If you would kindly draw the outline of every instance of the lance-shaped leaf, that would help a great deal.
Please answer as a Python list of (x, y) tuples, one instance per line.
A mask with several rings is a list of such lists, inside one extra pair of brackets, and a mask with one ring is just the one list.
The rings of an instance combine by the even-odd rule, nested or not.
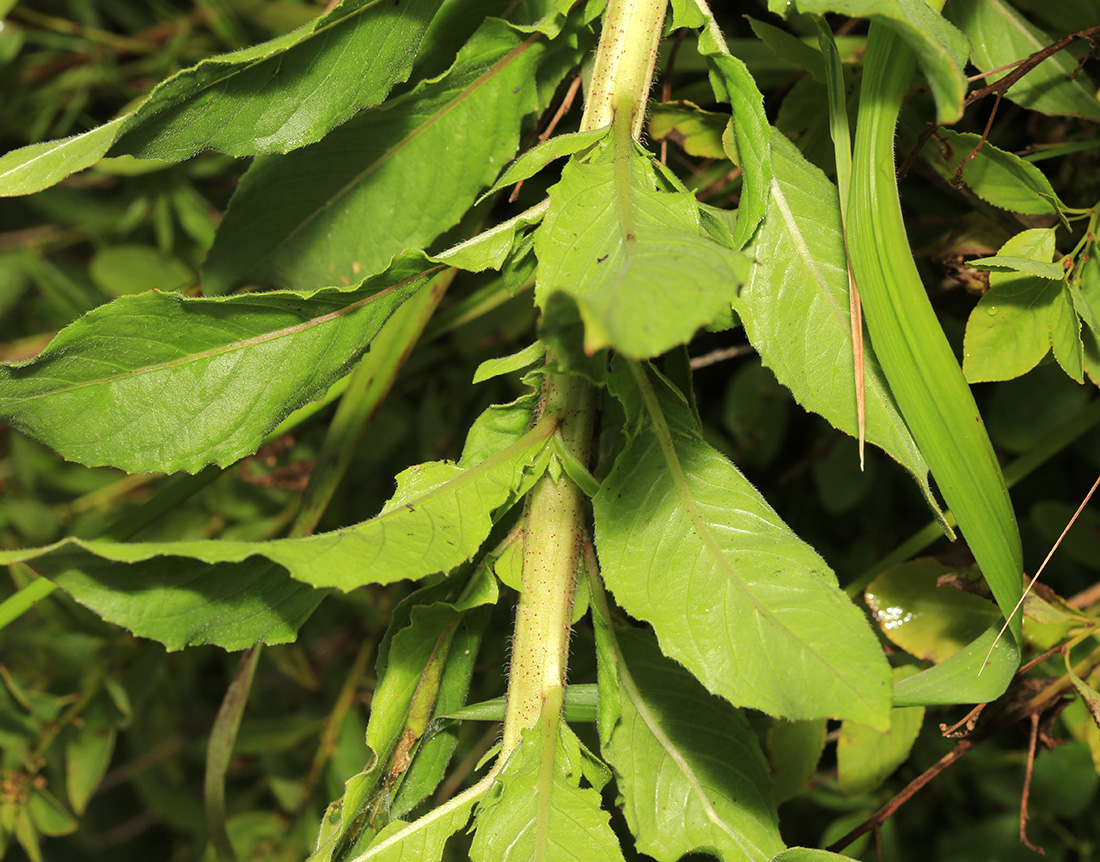
[[(898, 112), (908, 88), (915, 57), (894, 33), (873, 22), (869, 35), (860, 111), (853, 152), (853, 183), (849, 194), (847, 232), (851, 265), (862, 297), (871, 336), (899, 407), (931, 468), (938, 487), (964, 533), (1003, 614), (1011, 615), (1021, 591), (1022, 552), (1019, 533), (1004, 478), (976, 405), (924, 289), (908, 243), (894, 173), (894, 131)], [(1019, 621), (1013, 619), (1011, 633), (1019, 638)]]
[(475, 837), (469, 856), (473, 862), (623, 862), (618, 840), (610, 828), (608, 813), (602, 811), (600, 794), (594, 787), (579, 787), (580, 755), (575, 739), (565, 730), (556, 741), (540, 739), (541, 727), (533, 731), (524, 731), (522, 740), (501, 772), (490, 796), (482, 803), (477, 816)]
[[(819, 15), (834, 12), (853, 17), (866, 18), (880, 23), (897, 33), (916, 54), (931, 87), (937, 110), (937, 123), (948, 124), (956, 122), (962, 115), (963, 101), (968, 85), (964, 71), (970, 48), (967, 38), (946, 19), (933, 10), (925, 0), (795, 0), (795, 6), (800, 13)], [(769, 9), (781, 15), (792, 5), (784, 0), (769, 0)]]
[[(374, 690), (372, 709), (365, 739), (373, 754), (364, 771), (348, 782), (346, 795), (331, 807), (326, 822), (339, 825), (320, 844), (310, 862), (344, 858), (357, 846), (368, 847), (391, 822), (413, 806), (408, 803), (401, 812), (393, 809), (398, 784), (403, 794), (414, 769), (425, 761), (425, 747), (446, 749), (428, 765), (437, 767), (440, 774), (455, 744), (454, 734), (440, 733), (421, 743), (430, 717), (463, 706), (481, 635), (489, 616), (476, 610), (496, 600), (498, 593), (495, 580), (483, 564), (464, 585), (450, 580), (417, 591), (396, 607), (391, 625), (379, 649), (376, 667), (380, 682)], [(412, 802), (419, 802), (422, 792)]]
[[(804, 408), (817, 413), (844, 432), (856, 437), (857, 421), (849, 307), (847, 262), (837, 189), (820, 170), (810, 164), (782, 134), (773, 131), (771, 152), (775, 170), (766, 218), (749, 250), (756, 264), (734, 304), (748, 336), (764, 363)], [(884, 450), (913, 475), (930, 506), (942, 517), (929, 486), (929, 469), (902, 418), (871, 346), (864, 342), (866, 439)]]
[(285, 415), (318, 397), (359, 358), (390, 315), (438, 269), (417, 252), (398, 258), (386, 272), (366, 280), (353, 290), (328, 288), (309, 293), (278, 292), (218, 298), (188, 298), (156, 292), (126, 296), (92, 311), (65, 328), (37, 357), (25, 364), (0, 364), (0, 417), (69, 458), (91, 466), (112, 465), (131, 472), (197, 470), (212, 463), (224, 466), (254, 451)]
[(882, 728), (887, 722), (890, 703), (889, 667), (864, 617), (839, 588), (826, 563), (784, 524), (735, 466), (705, 442), (694, 416), (679, 394), (661, 380), (652, 383), (639, 367), (631, 379), (619, 371), (614, 388), (640, 425), (594, 499), (597, 548), (605, 581), (626, 612), (653, 625), (664, 654), (682, 663), (710, 690), (733, 703), (791, 719), (846, 717)]
[[(620, 716), (602, 750), (618, 777), (624, 812), (639, 851), (663, 862), (672, 862), (693, 851), (707, 851), (728, 862), (767, 860), (783, 848), (767, 765), (755, 732), (742, 713), (705, 690), (687, 671), (661, 654), (649, 635), (637, 630), (598, 631), (598, 636), (615, 638), (619, 660), (610, 669)], [(601, 685), (608, 683), (601, 667)]]
[(34, 193), (94, 163), (106, 153), (181, 161), (206, 148), (237, 156), (284, 152), (313, 143), (364, 107), (380, 103), (395, 84), (408, 78), (421, 39), (442, 0), (406, 0), (398, 6), (383, 0), (347, 0), (316, 19), (277, 39), (201, 62), (165, 80), (131, 113), (83, 135), (19, 149), (0, 158), (0, 196)]
[(545, 308), (552, 294), (561, 291), (576, 300), (585, 328), (585, 350), (591, 353), (609, 346), (632, 358), (654, 356), (689, 340), (696, 330), (725, 312), (747, 268), (747, 258), (715, 240), (703, 229), (695, 198), (681, 187), (669, 188), (669, 176), (657, 173), (648, 158), (616, 132), (615, 138), (601, 143), (588, 161), (571, 160), (563, 170), (561, 181), (550, 189), (550, 207), (535, 235), (535, 248), (539, 261), (535, 299)]
[[(1053, 43), (1055, 39), (1034, 26), (1005, 0), (950, 0), (944, 11), (969, 38), (973, 47), (973, 62), (981, 70), (999, 69), (1022, 60)], [(1095, 96), (1095, 88), (1070, 51), (1064, 50), (1045, 60), (1025, 75), (1005, 93), (1005, 98), (1026, 108), (1052, 115), (1069, 115), (1100, 121), (1100, 103)], [(1012, 68), (986, 77), (984, 83), (989, 84), (1011, 73)]]
[(958, 167), (962, 164), (962, 179), (978, 197), (1002, 209), (1033, 215), (1057, 214), (1064, 208), (1049, 181), (1038, 167), (1014, 154), (1002, 150), (987, 142), (973, 155), (975, 148), (982, 142), (980, 136), (971, 133), (961, 134), (942, 129), (923, 148), (922, 154), (937, 166), (943, 175), (953, 178)]
[[(313, 536), (260, 542), (208, 540), (137, 543), (68, 539), (43, 548), (0, 552), (0, 564), (31, 561), (44, 574), (95, 565), (94, 557), (121, 563), (137, 563), (154, 559), (163, 564), (169, 578), (177, 557), (188, 557), (208, 564), (239, 563), (259, 556), (287, 569), (293, 578), (312, 585), (349, 590), (367, 583), (388, 583), (452, 569), (473, 555), (491, 531), (494, 521), (527, 490), (547, 467), (554, 423), (546, 420), (527, 431), (534, 405), (532, 397), (512, 405), (487, 409), (472, 428), (460, 463), (433, 462), (408, 469), (398, 476), (398, 491), (377, 517), (356, 525)], [(238, 568), (226, 566), (220, 581), (227, 595), (248, 589)], [(158, 581), (145, 582), (151, 589)]]
[(259, 158), (245, 175), (221, 223), (204, 268), (204, 285), (208, 293), (222, 293), (245, 281), (300, 289), (351, 282), (382, 269), (393, 255), (407, 248), (425, 248), (460, 219), (483, 188), (490, 184), (518, 148), (521, 120), (537, 108), (536, 72), (546, 44), (538, 35), (526, 37), (502, 21), (490, 19), (483, 25), (447, 73), (375, 109), (368, 109), (317, 143), (288, 155)]
[(772, 173), (767, 117), (763, 106), (763, 96), (744, 61), (730, 53), (716, 21), (703, 2), (691, 3), (672, 2), (678, 26), (701, 28), (697, 50), (707, 59), (712, 90), (719, 101), (731, 104), (733, 118), (722, 137), (723, 148), (728, 158), (741, 168), (743, 184), (733, 238), (734, 246), (740, 249), (749, 241), (764, 215)]
[(234, 652), (260, 643), (273, 644), (293, 642), (299, 630), (327, 593), (292, 579), (285, 568), (268, 559), (253, 558), (237, 563), (209, 563), (177, 556), (159, 557), (125, 564), (91, 554), (78, 547), (62, 547), (32, 562), (34, 569), (66, 590), (76, 601), (94, 611), (101, 618), (164, 645), (169, 651), (209, 643)]

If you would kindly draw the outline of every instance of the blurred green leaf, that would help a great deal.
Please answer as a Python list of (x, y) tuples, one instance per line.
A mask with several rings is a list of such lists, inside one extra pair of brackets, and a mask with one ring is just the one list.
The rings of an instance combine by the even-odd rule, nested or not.
[(938, 663), (950, 657), (1000, 619), (999, 612), (992, 601), (951, 586), (938, 586), (939, 579), (946, 576), (959, 576), (959, 570), (931, 559), (919, 559), (893, 568), (879, 576), (866, 588), (865, 597), (872, 614), (885, 636), (904, 650), (922, 659)]
[[(851, 796), (869, 793), (875, 789), (907, 759), (920, 731), (925, 713), (924, 707), (906, 707), (891, 709), (889, 731), (880, 731), (852, 721), (842, 722), (837, 746), (837, 768), (838, 782), (842, 792)], [(914, 668), (894, 668), (895, 681), (913, 675)]]
[(183, 262), (169, 253), (147, 246), (135, 244), (123, 244), (106, 247), (95, 254), (90, 265), (90, 274), (99, 287), (109, 296), (114, 297), (154, 290), (169, 292), (179, 291), (191, 285), (195, 279), (194, 274)]
[[(376, 0), (347, 0), (320, 17), (270, 41), (200, 62), (160, 83), (136, 110), (92, 131), (66, 140), (33, 145), (0, 157), (0, 196), (36, 192), (94, 163), (107, 152), (178, 161), (209, 148), (237, 156), (286, 151), (313, 143), (364, 107), (380, 103), (395, 84), (408, 78), (419, 42), (442, 0), (408, 0), (397, 10)], [(326, 97), (312, 98), (319, 89)]]

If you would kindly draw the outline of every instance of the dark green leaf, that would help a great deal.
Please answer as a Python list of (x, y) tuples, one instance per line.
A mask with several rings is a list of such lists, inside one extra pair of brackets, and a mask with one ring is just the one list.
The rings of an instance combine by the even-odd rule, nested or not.
[(943, 128), (923, 149), (925, 157), (943, 164), (942, 171), (949, 176), (954, 176), (959, 164), (963, 162), (962, 180), (978, 197), (1002, 209), (1033, 215), (1055, 214), (1064, 208), (1049, 181), (1040, 169), (1016, 155), (999, 149), (986, 141), (974, 156), (969, 156), (982, 139), (976, 134), (960, 134)]
[(291, 411), (321, 396), (333, 381), (347, 372), (391, 314), (436, 271), (422, 255), (411, 254), (397, 260), (386, 272), (348, 290), (331, 288), (308, 293), (279, 292), (218, 298), (188, 298), (157, 292), (126, 296), (95, 310), (68, 326), (32, 362), (0, 365), (0, 417), (69, 458), (93, 466), (110, 464), (132, 472), (196, 470), (213, 463), (224, 466), (255, 451), (267, 434)]
[[(794, 0), (799, 12), (817, 15), (834, 12), (852, 17), (865, 18), (878, 22), (895, 31), (914, 51), (931, 86), (937, 109), (937, 121), (941, 124), (951, 124), (961, 117), (968, 83), (964, 71), (970, 47), (965, 36), (949, 22), (930, 8), (926, 0)], [(790, 4), (769, 0), (769, 8), (784, 13)]]
[[(999, 69), (1022, 60), (1053, 43), (1056, 39), (1035, 27), (1005, 0), (949, 0), (944, 12), (965, 32), (973, 47), (972, 61), (981, 70)], [(1049, 115), (1070, 115), (1100, 121), (1100, 105), (1095, 96), (1096, 87), (1078, 67), (1077, 59), (1067, 50), (1063, 50), (1038, 65), (1010, 88), (1004, 97), (1022, 106)], [(983, 83), (989, 84), (1012, 72), (1011, 68), (988, 76)]]
[(346, 0), (325, 14), (269, 42), (203, 61), (165, 80), (132, 112), (84, 135), (21, 149), (0, 158), (0, 194), (27, 194), (48, 186), (94, 163), (106, 152), (178, 161), (209, 148), (237, 156), (286, 151), (313, 143), (367, 105), (379, 104), (395, 84), (408, 78), (421, 38), (442, 0), (407, 0), (397, 9), (383, 0)]
[(521, 119), (536, 109), (535, 74), (546, 47), (537, 37), (526, 37), (500, 20), (489, 19), (461, 52), (450, 71), (377, 108), (366, 110), (316, 144), (288, 155), (258, 159), (243, 179), (219, 228), (203, 271), (206, 292), (219, 294), (245, 282), (300, 289), (353, 283), (385, 268), (392, 256), (407, 248), (425, 248), (459, 220), (482, 189), (491, 183), (518, 148)]
[(782, 848), (767, 767), (754, 730), (742, 714), (708, 692), (683, 668), (662, 655), (652, 637), (634, 629), (614, 632), (621, 653), (616, 678), (619, 718), (603, 751), (617, 775), (625, 814), (638, 850), (662, 862), (674, 862), (688, 852), (704, 850), (724, 860), (766, 860)]

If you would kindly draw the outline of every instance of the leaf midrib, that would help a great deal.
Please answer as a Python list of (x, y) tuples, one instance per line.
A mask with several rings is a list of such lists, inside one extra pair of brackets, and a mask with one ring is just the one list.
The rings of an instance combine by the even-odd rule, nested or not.
[[(437, 265), (408, 278), (397, 284), (329, 313), (286, 327), (178, 358), (121, 372), (117, 374), (57, 387), (44, 392), (40, 391), (21, 397), (12, 397), (8, 403), (15, 404), (46, 396), (59, 395), (93, 386), (98, 386), (187, 365), (280, 339), (320, 326), (347, 315), (408, 285), (417, 280), (428, 277), (445, 267)], [(16, 366), (17, 370), (33, 368), (33, 363), (23, 366)], [(49, 354), (40, 358), (44, 360), (55, 358)]]

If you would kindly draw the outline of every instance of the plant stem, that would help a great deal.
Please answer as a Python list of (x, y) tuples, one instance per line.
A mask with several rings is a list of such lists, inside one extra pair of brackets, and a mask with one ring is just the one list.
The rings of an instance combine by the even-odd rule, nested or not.
[(594, 62), (591, 86), (580, 128), (584, 131), (611, 125), (617, 112), (629, 111), (633, 138), (640, 138), (648, 95), (654, 71), (667, 0), (608, 0), (601, 35)]
[[(544, 718), (542, 741), (544, 765), (553, 759), (564, 694), (571, 617), (579, 560), (585, 536), (584, 494), (562, 469), (558, 476), (547, 473), (529, 493), (525, 516), (524, 559), (514, 638), (500, 763), (505, 761), (519, 743), (524, 730), (534, 728)], [(667, 0), (609, 0), (595, 59), (592, 81), (581, 123), (582, 132), (614, 124), (625, 127), (624, 116), (629, 116), (631, 133), (635, 139), (641, 132)], [(581, 378), (548, 373), (543, 379), (540, 421), (554, 421), (564, 449), (579, 463), (587, 467), (595, 416), (594, 388)]]
[[(545, 711), (553, 723), (559, 718), (566, 674), (571, 615), (584, 530), (584, 495), (564, 471), (556, 478), (548, 473), (533, 487), (528, 499), (521, 591), (515, 627), (502, 751), (505, 759), (519, 742), (523, 730), (537, 726)], [(542, 393), (542, 418), (556, 421), (563, 444), (581, 464), (587, 464), (594, 423), (594, 394), (591, 386), (581, 378), (549, 374), (544, 377)]]

